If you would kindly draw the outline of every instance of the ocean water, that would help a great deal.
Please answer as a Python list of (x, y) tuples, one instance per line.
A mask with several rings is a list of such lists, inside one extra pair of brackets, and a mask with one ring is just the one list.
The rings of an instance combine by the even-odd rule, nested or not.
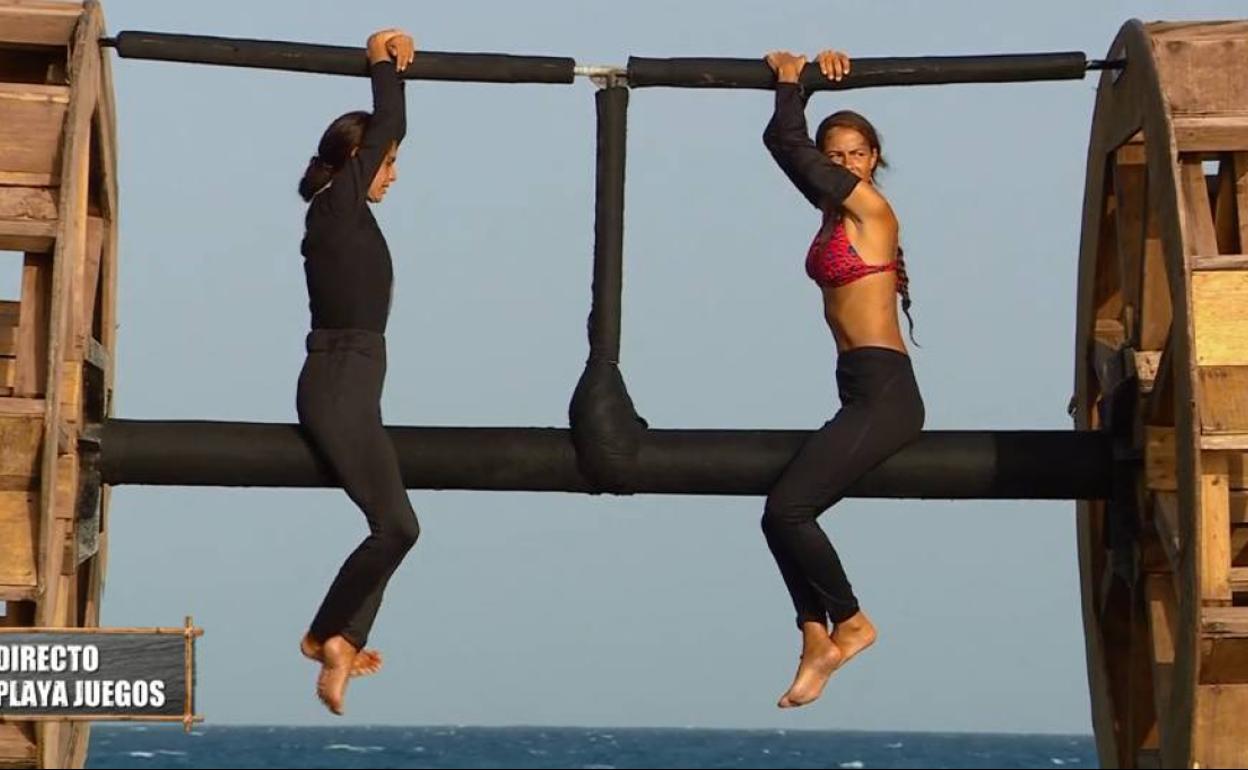
[(443, 768), (823, 768), (1090, 768), (1098, 766), (1092, 736), (767, 730), (646, 729), (505, 727), (341, 727), (196, 726), (191, 735), (174, 726), (103, 725), (93, 726), (87, 768)]

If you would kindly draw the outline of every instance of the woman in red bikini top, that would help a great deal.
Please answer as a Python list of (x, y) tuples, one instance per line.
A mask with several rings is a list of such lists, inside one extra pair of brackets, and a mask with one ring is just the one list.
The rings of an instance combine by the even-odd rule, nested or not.
[[(821, 288), (824, 314), (837, 345), (836, 384), (841, 405), (835, 415), (807, 438), (769, 490), (760, 524), (794, 606), (796, 623), (802, 637), (802, 652), (793, 683), (776, 704), (786, 709), (816, 701), (833, 673), (874, 643), (877, 631), (860, 604), (832, 542), (816, 521), (821, 514), (840, 501), (860, 478), (920, 435), (926, 412), (899, 326), (896, 296), (899, 291), (908, 317), (908, 287), (898, 244), (899, 224), (888, 202), (873, 183), (876, 169), (884, 165), (877, 133), (868, 121), (855, 113), (839, 111), (823, 121), (813, 142), (807, 131), (801, 77), (806, 57), (776, 51), (766, 58), (776, 75), (774, 111), (762, 138), (776, 162), (805, 198), (822, 212), (822, 225), (807, 255), (806, 270)], [(818, 57), (822, 76), (840, 81), (851, 69), (847, 55), (827, 50)]]
[[(886, 347), (906, 352), (897, 316), (896, 295), (901, 294), (903, 309), (909, 318), (909, 286), (899, 242), (899, 224), (893, 210), (874, 182), (877, 170), (888, 166), (881, 154), (880, 138), (870, 121), (847, 109), (830, 115), (819, 125), (813, 143), (807, 131), (804, 110), (807, 96), (798, 79), (806, 58), (778, 51), (766, 57), (778, 77), (776, 114), (764, 139), (775, 160), (809, 201), (823, 212), (823, 222), (806, 256), (806, 272), (822, 289), (825, 316), (840, 352), (861, 346)], [(838, 80), (849, 71), (849, 58), (836, 50), (820, 53), (818, 63), (826, 76)]]

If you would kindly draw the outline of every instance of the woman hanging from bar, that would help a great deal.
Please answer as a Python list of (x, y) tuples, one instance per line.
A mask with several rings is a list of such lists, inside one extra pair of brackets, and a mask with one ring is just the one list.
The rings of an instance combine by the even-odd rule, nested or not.
[(390, 308), (393, 275), (390, 250), (368, 204), (379, 203), (397, 177), (395, 163), (398, 146), (405, 133), (405, 96), (399, 73), (414, 60), (414, 41), (399, 29), (374, 32), (366, 41), (374, 104), (373, 112), (348, 112), (330, 123), (297, 189), (308, 205), (302, 244), (311, 315), (311, 330), (306, 339), (307, 356), (298, 380), (297, 405), (300, 424), (308, 440), (367, 519), (369, 534), (343, 563), (300, 645), (304, 655), (323, 664), (317, 680), (317, 695), (333, 713), (342, 714), (348, 677), (374, 673), (382, 666), (379, 652), (364, 648), (389, 579), (418, 538), (419, 527), (400, 474), (397, 456), (381, 419), (380, 402), (386, 366), (385, 330)]
[[(795, 606), (803, 650), (794, 682), (777, 703), (783, 708), (805, 705), (818, 698), (832, 673), (874, 642), (877, 632), (860, 606), (834, 548), (816, 518), (839, 500), (853, 482), (918, 436), (924, 420), (924, 408), (898, 320), (896, 295), (910, 320), (908, 284), (899, 243), (899, 222), (875, 183), (876, 170), (885, 166), (877, 131), (865, 118), (851, 111), (834, 112), (821, 123), (812, 142), (804, 115), (806, 95), (799, 81), (807, 57), (774, 51), (765, 58), (776, 76), (774, 113), (764, 132), (764, 143), (788, 178), (823, 217), (806, 257), (805, 269), (821, 290), (824, 317), (837, 345), (836, 381), (842, 408), (806, 442), (775, 483), (766, 501), (761, 527)], [(838, 81), (850, 72), (850, 59), (839, 51), (824, 51), (817, 59), (823, 75)]]

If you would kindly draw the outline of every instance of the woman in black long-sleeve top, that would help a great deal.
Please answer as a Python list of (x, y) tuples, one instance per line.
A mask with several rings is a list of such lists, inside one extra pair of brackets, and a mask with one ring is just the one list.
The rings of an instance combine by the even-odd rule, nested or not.
[[(803, 639), (802, 657), (793, 683), (777, 704), (782, 707), (802, 706), (816, 699), (835, 670), (875, 641), (876, 630), (859, 605), (835, 549), (815, 519), (840, 499), (849, 485), (920, 434), (925, 412), (898, 321), (897, 294), (909, 318), (909, 291), (899, 243), (899, 223), (889, 203), (874, 184), (875, 172), (883, 163), (878, 133), (864, 117), (849, 111), (836, 112), (822, 122), (812, 142), (804, 116), (806, 97), (799, 80), (806, 58), (776, 51), (766, 58), (777, 77), (774, 110), (763, 140), (780, 168), (821, 215), (821, 225), (806, 256), (806, 271), (821, 289), (824, 317), (838, 347), (836, 378), (842, 406), (835, 416), (809, 438), (770, 491), (762, 520), (763, 531), (793, 602)], [(818, 57), (823, 75), (839, 80), (851, 69), (847, 55), (827, 50)]]
[(349, 676), (373, 673), (382, 665), (379, 653), (364, 648), (388, 580), (417, 539), (420, 530), (401, 477), (396, 454), (382, 423), (380, 402), (386, 366), (385, 329), (389, 313), (393, 273), (389, 249), (368, 204), (380, 202), (396, 178), (395, 157), (405, 131), (404, 88), (398, 73), (411, 63), (415, 50), (410, 36), (390, 28), (371, 35), (366, 46), (374, 100), (374, 113), (352, 112), (339, 117), (327, 128), (298, 188), (308, 204), (302, 246), (311, 312), (311, 330), (306, 339), (307, 356), (298, 381), (297, 404), (300, 425), (311, 444), (365, 515), (370, 533), (344, 562), (300, 645), (304, 655), (322, 663), (316, 694), (334, 712), (341, 715)]

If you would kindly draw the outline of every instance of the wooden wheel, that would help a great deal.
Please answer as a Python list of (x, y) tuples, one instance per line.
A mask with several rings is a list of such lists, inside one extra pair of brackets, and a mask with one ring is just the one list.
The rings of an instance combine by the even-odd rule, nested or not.
[[(95, 427), (109, 414), (116, 321), (117, 199), (115, 124), (109, 59), (99, 51), (104, 19), (98, 4), (0, 0), (0, 253), (0, 258), (21, 264), (20, 300), (0, 302), (0, 545), (0, 599), (5, 602), (1, 624), (10, 627), (87, 627), (99, 625), (99, 599), (105, 571), (107, 490), (100, 485)], [(82, 767), (90, 731), (87, 722), (0, 723), (0, 766)]]
[(1089, 146), (1080, 256), (1073, 414), (1077, 428), (1106, 430), (1114, 437), (1118, 470), (1111, 501), (1078, 503), (1079, 552), (1089, 680), (1100, 762), (1105, 767), (1248, 767), (1248, 450), (1248, 22), (1143, 24), (1134, 20), (1121, 28), (1108, 57), (1126, 60), (1126, 69), (1101, 75)]

